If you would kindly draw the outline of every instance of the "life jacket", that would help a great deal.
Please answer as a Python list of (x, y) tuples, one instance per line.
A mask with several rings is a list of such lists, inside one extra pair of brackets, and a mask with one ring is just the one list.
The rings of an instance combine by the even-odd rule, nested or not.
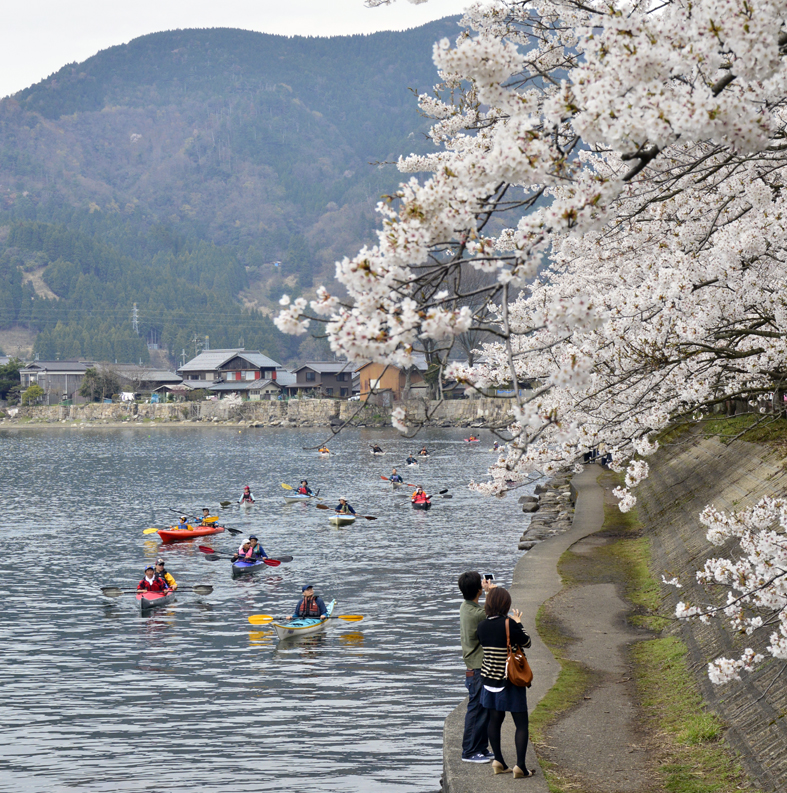
[(412, 503), (428, 503), (429, 499), (428, 495), (424, 492), (419, 493), (415, 492), (412, 497)]
[(166, 583), (160, 577), (156, 576), (151, 584), (145, 577), (139, 583), (137, 589), (155, 592), (165, 591), (168, 587)]
[(400, 483), (404, 482), (403, 481), (402, 477), (398, 473), (391, 476), (390, 479), (391, 482)]
[(298, 488), (297, 492), (300, 494), (306, 495), (310, 495), (311, 493), (310, 489), (308, 487), (302, 486)]
[(316, 618), (320, 618), (320, 609), (315, 596), (308, 598), (304, 598), (299, 605), (297, 612), (300, 618), (312, 617)]
[(155, 577), (163, 582), (166, 588), (170, 588), (174, 582), (174, 578), (165, 570), (164, 571), (155, 573)]

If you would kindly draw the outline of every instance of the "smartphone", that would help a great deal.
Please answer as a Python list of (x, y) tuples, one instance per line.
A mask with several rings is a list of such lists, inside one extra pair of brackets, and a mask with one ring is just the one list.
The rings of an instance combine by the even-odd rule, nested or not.
[(493, 574), (484, 574), (483, 577), (484, 580), (492, 582), (496, 579), (495, 578)]

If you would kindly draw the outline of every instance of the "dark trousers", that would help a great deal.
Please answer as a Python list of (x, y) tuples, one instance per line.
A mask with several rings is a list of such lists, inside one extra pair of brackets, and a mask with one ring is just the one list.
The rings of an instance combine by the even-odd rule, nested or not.
[(465, 684), (468, 691), (469, 697), (465, 722), (462, 750), (462, 758), (468, 758), (476, 754), (488, 751), (488, 740), (487, 727), (489, 714), (487, 709), (481, 705), (481, 693), (483, 688), (481, 680), (481, 669), (475, 669), (472, 676), (465, 677)]

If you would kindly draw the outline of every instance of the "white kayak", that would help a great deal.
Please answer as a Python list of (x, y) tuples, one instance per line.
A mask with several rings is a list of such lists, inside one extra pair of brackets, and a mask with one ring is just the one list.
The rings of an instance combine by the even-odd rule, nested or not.
[[(328, 621), (315, 618), (305, 618), (301, 619), (294, 619), (286, 623), (271, 623), (277, 635), (280, 640), (292, 637), (307, 636), (318, 632), (324, 629)], [(327, 615), (331, 616), (337, 601), (333, 600), (327, 605)]]
[(286, 503), (290, 503), (305, 502), (311, 500), (314, 496), (300, 494), (296, 493), (284, 495), (284, 499)]
[(329, 517), (329, 522), (336, 526), (344, 526), (353, 524), (356, 520), (356, 516), (351, 514), (335, 514)]

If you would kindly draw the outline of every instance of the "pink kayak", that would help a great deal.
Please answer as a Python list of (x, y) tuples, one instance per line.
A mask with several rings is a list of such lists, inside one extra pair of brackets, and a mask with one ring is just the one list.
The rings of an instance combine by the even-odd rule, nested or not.
[(136, 597), (140, 605), (140, 611), (145, 612), (151, 609), (159, 607), (174, 600), (176, 593), (172, 591), (166, 592), (157, 592), (141, 591), (137, 593)]

